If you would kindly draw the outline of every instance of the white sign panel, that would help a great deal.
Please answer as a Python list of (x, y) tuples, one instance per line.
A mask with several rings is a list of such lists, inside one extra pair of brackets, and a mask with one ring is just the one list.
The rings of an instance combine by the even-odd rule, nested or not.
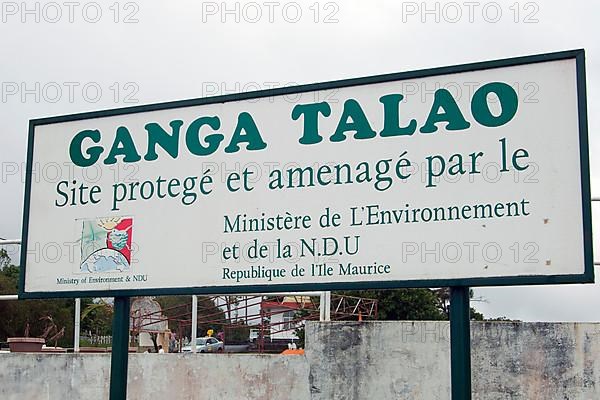
[(171, 293), (210, 293), (426, 286), (593, 282), (583, 50), (259, 92), (36, 120), (31, 122), (23, 243), (22, 297)]

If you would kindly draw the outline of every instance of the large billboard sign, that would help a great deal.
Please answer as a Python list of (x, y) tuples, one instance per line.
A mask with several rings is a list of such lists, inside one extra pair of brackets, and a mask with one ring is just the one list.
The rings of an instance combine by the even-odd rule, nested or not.
[[(32, 120), (30, 125), (23, 235), (21, 297), (32, 297), (273, 292), (271, 291), (593, 282), (584, 57), (582, 50), (564, 52), (224, 96)], [(59, 174), (39, 174), (52, 166)]]

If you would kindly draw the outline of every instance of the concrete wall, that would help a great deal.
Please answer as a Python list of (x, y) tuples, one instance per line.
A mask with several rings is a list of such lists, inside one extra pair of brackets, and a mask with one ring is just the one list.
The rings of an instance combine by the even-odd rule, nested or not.
[[(310, 324), (307, 329), (307, 358), (310, 364), (310, 380), (312, 400), (339, 399), (450, 399), (449, 323), (436, 322), (373, 322), (369, 323), (350, 323)], [(473, 399), (480, 400), (587, 400), (600, 399), (600, 324), (500, 323), (472, 323), (472, 365)]]
[[(260, 355), (204, 354), (143, 354), (130, 354), (129, 362), (128, 389), (128, 399), (166, 399), (170, 400), (185, 399), (219, 400), (233, 399), (310, 399), (308, 384), (309, 366), (304, 357), (292, 357)], [(109, 399), (110, 354), (92, 354), (76, 355), (70, 354), (24, 355), (14, 354), (0, 354), (0, 400), (82, 400)]]
[[(293, 400), (358, 399), (381, 400), (389, 399), (426, 400), (449, 399), (449, 325), (443, 322), (389, 322), (337, 323), (308, 323), (306, 356), (233, 355), (225, 354), (130, 354), (128, 394), (130, 399), (230, 399)], [(509, 399), (526, 400), (583, 400), (600, 399), (600, 324), (546, 324), (474, 323), (472, 328), (473, 398), (491, 400)], [(110, 355), (72, 355), (0, 354), (0, 400), (108, 399)]]

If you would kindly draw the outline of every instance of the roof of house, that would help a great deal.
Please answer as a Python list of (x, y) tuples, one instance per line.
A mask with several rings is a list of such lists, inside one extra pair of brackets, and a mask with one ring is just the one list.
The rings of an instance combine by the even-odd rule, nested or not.
[(282, 299), (282, 301), (273, 301), (275, 300), (263, 301), (261, 303), (262, 310), (285, 309), (295, 310), (303, 308), (314, 308), (313, 304), (308, 296), (287, 296)]

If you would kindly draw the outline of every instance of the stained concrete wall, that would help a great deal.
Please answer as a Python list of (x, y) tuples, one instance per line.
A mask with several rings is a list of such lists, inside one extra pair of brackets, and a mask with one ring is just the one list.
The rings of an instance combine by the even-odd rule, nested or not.
[[(450, 399), (449, 324), (444, 322), (372, 322), (370, 323), (344, 323), (310, 324), (307, 328), (307, 358), (310, 364), (310, 380), (312, 400), (339, 399)], [(473, 400), (585, 400), (600, 399), (600, 324), (500, 323), (472, 323), (472, 364)]]
[(313, 400), (338, 399), (342, 400), (361, 399), (449, 399), (450, 374), (449, 369), (449, 324), (436, 322), (426, 323), (404, 323), (391, 321), (368, 323), (341, 323), (311, 324), (307, 326), (307, 350), (306, 355), (311, 365), (309, 380)]
[[(426, 400), (449, 399), (449, 325), (444, 322), (334, 322), (330, 323), (307, 323), (307, 356), (287, 356), (215, 354), (131, 354), (129, 362), (128, 389), (129, 399), (196, 399), (293, 400), (358, 399), (381, 400), (389, 399)], [(472, 328), (473, 398), (489, 400), (513, 399), (520, 400), (581, 400), (600, 399), (600, 324), (553, 324), (473, 323)], [(71, 354), (41, 355), (0, 354), (0, 400), (108, 399), (110, 355), (100, 354), (75, 355)]]
[[(141, 400), (156, 399), (178, 400), (183, 399), (213, 400), (256, 399), (311, 399), (308, 385), (309, 365), (304, 357), (256, 355), (210, 354), (142, 354), (129, 354), (128, 398)], [(22, 355), (14, 354), (0, 354), (0, 400), (82, 400), (109, 399), (110, 354), (88, 354), (78, 355), (68, 354)]]

